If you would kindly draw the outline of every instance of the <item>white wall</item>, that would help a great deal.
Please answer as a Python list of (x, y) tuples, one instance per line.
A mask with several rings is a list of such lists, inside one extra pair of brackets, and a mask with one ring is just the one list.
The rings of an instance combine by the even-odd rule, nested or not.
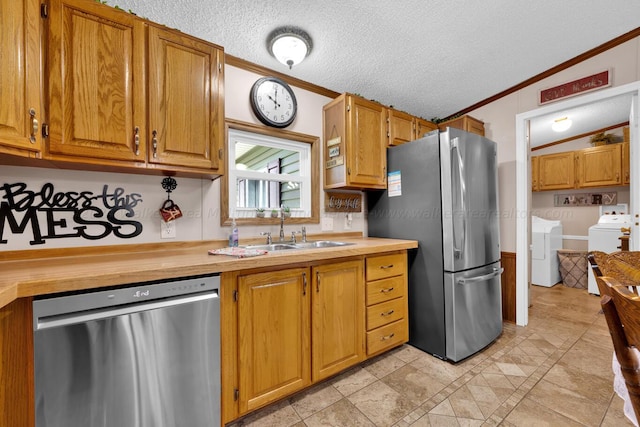
[[(175, 221), (177, 238), (173, 240), (161, 240), (160, 235), (161, 220), (159, 210), (167, 196), (161, 185), (162, 177), (129, 174), (92, 172), (10, 166), (0, 166), (0, 186), (24, 183), (28, 185), (26, 191), (39, 192), (44, 184), (51, 183), (56, 192), (76, 192), (89, 191), (96, 195), (102, 193), (105, 183), (109, 189), (121, 188), (125, 195), (139, 194), (141, 199), (133, 208), (134, 218), (125, 218), (120, 212), (121, 219), (139, 222), (142, 226), (142, 232), (133, 238), (118, 238), (112, 232), (104, 238), (93, 240), (82, 237), (46, 238), (42, 244), (32, 245), (33, 237), (32, 222), (28, 222), (22, 231), (13, 232), (7, 219), (0, 216), (1, 237), (0, 251), (11, 250), (75, 247), (179, 241), (226, 239), (229, 231), (227, 227), (220, 227), (220, 180), (185, 178), (176, 178), (178, 186), (171, 196), (185, 214)], [(226, 117), (251, 123), (260, 124), (252, 113), (249, 102), (249, 93), (254, 81), (263, 76), (235, 67), (227, 66), (225, 72), (225, 101)], [(298, 102), (298, 114), (296, 120), (287, 130), (322, 137), (322, 107), (331, 99), (293, 86)], [(74, 221), (72, 211), (54, 211), (43, 205), (37, 215), (39, 230), (44, 235), (78, 234), (75, 228), (83, 226)], [(271, 231), (277, 234), (277, 226), (240, 226), (240, 243), (248, 237), (257, 237), (260, 231)], [(334, 231), (338, 232), (344, 229), (344, 214), (324, 213), (324, 193), (320, 191), (321, 216), (334, 217)], [(355, 213), (350, 231), (365, 231), (364, 213)], [(105, 231), (105, 227), (98, 225), (86, 228), (85, 234), (99, 235)], [(320, 233), (320, 224), (306, 224), (308, 234)], [(13, 212), (19, 226), (25, 216), (25, 212)], [(134, 227), (129, 225), (118, 230), (123, 234), (132, 234)], [(99, 206), (105, 216), (107, 211), (99, 199), (93, 201), (93, 206)], [(7, 202), (7, 193), (0, 187), (0, 202)], [(289, 226), (285, 224), (286, 232), (299, 229), (301, 225)], [(48, 233), (49, 222), (53, 228), (53, 233)], [(87, 211), (82, 215), (86, 216), (92, 212)], [(322, 186), (322, 179), (317, 185)]]
[(567, 82), (611, 68), (612, 72), (612, 86), (619, 86), (640, 80), (640, 38), (636, 38), (536, 83), (470, 112), (470, 115), (485, 122), (485, 135), (498, 143), (499, 182), (499, 199), (501, 214), (501, 251), (516, 252), (516, 215), (515, 118), (516, 114), (538, 109), (538, 94), (540, 90)]

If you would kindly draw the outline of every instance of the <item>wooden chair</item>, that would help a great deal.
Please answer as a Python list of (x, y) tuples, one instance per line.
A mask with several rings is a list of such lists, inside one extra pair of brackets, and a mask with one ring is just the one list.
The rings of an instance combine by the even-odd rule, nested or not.
[(619, 362), (628, 393), (630, 401), (637, 419), (640, 420), (640, 360), (638, 356), (640, 348), (640, 296), (630, 291), (627, 287), (623, 286), (614, 278), (601, 276), (601, 280), (609, 290), (609, 294), (603, 296), (601, 300), (602, 307), (609, 329), (613, 344), (616, 357)]

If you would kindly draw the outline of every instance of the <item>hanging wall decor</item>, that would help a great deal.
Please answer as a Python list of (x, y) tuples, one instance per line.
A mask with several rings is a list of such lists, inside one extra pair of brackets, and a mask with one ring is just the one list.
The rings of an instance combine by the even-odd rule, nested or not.
[(140, 235), (143, 230), (142, 224), (134, 219), (135, 214), (134, 208), (142, 203), (142, 195), (138, 193), (126, 193), (125, 189), (120, 187), (111, 188), (108, 184), (104, 184), (101, 192), (85, 191), (69, 191), (56, 189), (53, 183), (45, 183), (39, 188), (31, 188), (24, 182), (5, 183), (0, 186), (0, 244), (9, 244), (9, 236), (24, 235), (29, 236), (29, 245), (40, 245), (51, 239), (59, 239), (80, 238), (88, 240), (100, 240), (112, 235), (118, 238), (129, 239)]
[(599, 192), (595, 193), (587, 193), (565, 194), (554, 194), (554, 206), (557, 207), (583, 206), (602, 205), (613, 205), (617, 204), (617, 192)]

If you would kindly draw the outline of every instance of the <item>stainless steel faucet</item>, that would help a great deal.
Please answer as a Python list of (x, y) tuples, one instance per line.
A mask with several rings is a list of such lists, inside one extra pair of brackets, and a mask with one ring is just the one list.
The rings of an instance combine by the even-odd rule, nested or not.
[(284, 224), (285, 214), (284, 210), (284, 206), (282, 203), (280, 206), (280, 226), (279, 239), (280, 243), (285, 241), (284, 228), (283, 229)]

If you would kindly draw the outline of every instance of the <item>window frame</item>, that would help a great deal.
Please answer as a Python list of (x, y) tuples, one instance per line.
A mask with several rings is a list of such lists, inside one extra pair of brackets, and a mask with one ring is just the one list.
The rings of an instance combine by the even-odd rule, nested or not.
[[(320, 153), (320, 138), (316, 136), (298, 133), (286, 130), (269, 128), (227, 118), (225, 122), (225, 138), (228, 146), (225, 152), (225, 161), (227, 168), (227, 173), (220, 178), (220, 226), (229, 226), (231, 222), (230, 208), (231, 202), (229, 191), (231, 183), (235, 181), (237, 175), (233, 173), (230, 163), (232, 150), (230, 144), (229, 131), (233, 130), (262, 135), (269, 137), (309, 144), (310, 170), (309, 184), (310, 188), (310, 216), (295, 216), (295, 210), (293, 216), (287, 219), (287, 223), (297, 223), (301, 224), (314, 223), (319, 223), (319, 190), (321, 185), (319, 173)], [(267, 214), (264, 219), (255, 217), (255, 208), (253, 213), (243, 209), (236, 219), (237, 224), (262, 224), (279, 223), (279, 218), (270, 218)], [(304, 206), (302, 200), (300, 205)]]

